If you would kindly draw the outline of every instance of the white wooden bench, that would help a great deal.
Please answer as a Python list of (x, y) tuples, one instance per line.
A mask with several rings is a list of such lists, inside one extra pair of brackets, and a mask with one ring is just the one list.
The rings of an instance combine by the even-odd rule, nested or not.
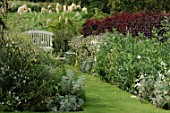
[(54, 34), (51, 32), (46, 31), (42, 30), (31, 30), (23, 32), (30, 37), (32, 40), (34, 44), (35, 42), (35, 44), (40, 46), (41, 47), (45, 50), (48, 51), (53, 49), (53, 44), (52, 43)]

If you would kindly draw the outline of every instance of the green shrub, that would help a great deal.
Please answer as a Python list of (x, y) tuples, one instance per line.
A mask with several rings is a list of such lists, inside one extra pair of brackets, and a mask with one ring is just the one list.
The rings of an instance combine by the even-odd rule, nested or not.
[[(1, 56), (0, 54), (1, 62), (1, 81), (0, 81), (2, 89), (1, 103), (5, 104), (4, 105), (4, 109), (7, 111), (22, 110), (20, 111), (27, 110), (33, 110), (40, 109), (39, 103), (41, 105), (41, 101), (50, 96), (52, 92), (46, 90), (51, 88), (47, 88), (47, 87), (50, 82), (50, 80), (53, 77), (49, 74), (53, 71), (49, 71), (51, 67), (47, 65), (47, 57), (45, 54), (41, 54), (41, 57), (38, 51), (33, 48), (28, 39), (26, 38), (21, 34), (19, 35), (15, 33), (8, 33), (10, 34), (4, 37), (5, 39), (1, 41)], [(54, 74), (61, 75), (59, 74), (56, 73)], [(43, 56), (43, 59), (39, 59), (42, 58)], [(47, 86), (44, 85), (46, 84)]]
[(107, 82), (111, 82), (113, 78), (113, 75), (111, 74), (115, 67), (116, 56), (115, 55), (116, 53), (114, 49), (112, 44), (111, 43), (107, 43), (105, 44), (100, 46), (100, 49), (96, 57), (97, 61), (96, 60), (96, 65), (95, 69), (97, 73), (101, 76), (101, 78), (107, 81)]
[(144, 11), (155, 11), (153, 12), (158, 11), (169, 11), (170, 9), (169, 5), (168, 5), (170, 2), (169, 0), (160, 1), (158, 0), (141, 0), (143, 1), (135, 0), (131, 1), (127, 0), (117, 0), (115, 4), (115, 6), (114, 10), (117, 11), (133, 12)]
[(84, 77), (80, 77), (76, 80), (75, 81), (75, 76), (73, 72), (71, 70), (67, 70), (67, 76), (63, 76), (62, 75), (61, 80), (58, 84), (57, 88), (59, 92), (60, 93), (56, 93), (53, 97), (49, 98), (48, 99), (44, 101), (45, 105), (45, 108), (48, 108), (48, 111), (54, 111), (52, 112), (61, 111), (78, 111), (83, 110), (82, 106), (83, 106), (85, 98), (85, 93), (83, 89), (84, 83)]
[(62, 21), (54, 20), (52, 24), (51, 23), (52, 30), (53, 28), (53, 32), (55, 35), (53, 43), (54, 41), (54, 52), (59, 52), (61, 48), (64, 52), (65, 52), (69, 50), (68, 41), (72, 39), (71, 38), (75, 35), (72, 33), (72, 28), (71, 28), (72, 26), (67, 24), (71, 24), (73, 23), (70, 21), (68, 22), (70, 23), (66, 24), (65, 23), (65, 19), (60, 20)]
[[(101, 46), (97, 56), (96, 70), (99, 75), (105, 80), (120, 87), (120, 88), (133, 93), (137, 94), (138, 90), (134, 88), (135, 81), (139, 78), (141, 74), (146, 74), (146, 78), (149, 77), (155, 77), (147, 82), (147, 86), (145, 83), (141, 85), (146, 85), (146, 87), (144, 86), (140, 86), (147, 88), (142, 91), (150, 95), (153, 91), (157, 90), (158, 87), (154, 86), (154, 83), (156, 86), (157, 82), (157, 78), (158, 72), (159, 72), (164, 75), (166, 71), (170, 68), (170, 55), (169, 51), (170, 45), (169, 39), (163, 43), (162, 43), (156, 39), (152, 38), (153, 39), (143, 39), (139, 38), (144, 36), (143, 35), (139, 35), (141, 36), (137, 38), (131, 38), (133, 37), (129, 34), (125, 36), (120, 34), (116, 33), (118, 32), (115, 33), (108, 38), (110, 38), (107, 43)], [(165, 88), (160, 91), (166, 90), (168, 84), (168, 80), (166, 80), (165, 85), (163, 82), (159, 87), (161, 87), (166, 86)], [(150, 101), (150, 96), (146, 95), (148, 96), (142, 97)], [(157, 92), (155, 98), (158, 99), (156, 97), (161, 95)], [(163, 107), (161, 103), (160, 103), (156, 106)], [(167, 67), (164, 67), (164, 65), (161, 65), (165, 63)], [(156, 102), (158, 101), (153, 99), (152, 101)], [(166, 104), (169, 100), (165, 101), (164, 101)], [(164, 76), (168, 79), (169, 76)], [(169, 94), (168, 92), (168, 96), (170, 96)]]
[(66, 63), (73, 66), (75, 63), (76, 57), (76, 53), (74, 52), (67, 51), (69, 52), (65, 52), (64, 56), (65, 60), (64, 58), (65, 63)]
[(93, 36), (93, 35), (86, 37), (87, 38), (81, 37), (73, 38), (70, 42), (70, 49), (71, 47), (70, 51), (74, 51), (76, 56), (75, 59), (75, 63), (73, 65), (78, 67), (82, 72), (86, 72), (91, 73), (89, 72), (93, 71), (94, 66), (96, 61), (96, 55), (99, 49), (100, 45), (101, 44), (107, 40), (106, 37), (108, 33), (104, 33), (106, 34), (102, 34), (97, 36), (98, 35), (94, 36), (96, 35)]
[[(46, 103), (50, 100), (54, 101), (63, 95), (64, 99), (69, 98), (66, 96), (67, 94), (73, 103), (72, 98), (74, 98), (76, 106), (67, 106), (67, 109), (72, 110), (81, 110), (82, 108), (83, 101), (85, 94), (82, 89), (83, 85), (83, 79), (76, 80), (74, 76), (70, 77), (72, 73), (68, 73), (64, 68), (63, 63), (56, 60), (50, 55), (49, 55), (43, 50), (30, 43), (31, 41), (26, 37), (18, 32), (10, 32), (6, 31), (3, 37), (0, 37), (0, 75), (0, 105), (2, 105), (4, 111), (53, 111)], [(56, 105), (56, 109), (60, 111), (60, 106), (62, 106), (62, 102), (60, 103), (52, 103)], [(62, 83), (64, 77), (67, 80), (71, 79), (71, 84)], [(68, 87), (75, 90), (65, 89), (63, 92), (63, 87)], [(67, 110), (65, 109), (61, 109), (62, 111)]]
[[(69, 46), (68, 44), (70, 40), (78, 35), (82, 35), (81, 34), (82, 25), (85, 20), (82, 16), (84, 15), (83, 13), (79, 14), (82, 15), (78, 17), (74, 16), (77, 14), (75, 12), (71, 12), (71, 13), (65, 15), (64, 18), (60, 13), (58, 17), (57, 15), (57, 18), (60, 18), (60, 22), (59, 19), (57, 19), (53, 20), (49, 26), (52, 30), (55, 35), (54, 39), (53, 43), (54, 41), (54, 52), (60, 52), (61, 49), (64, 53), (65, 52), (69, 50)], [(66, 21), (67, 19), (67, 23)]]
[[(131, 35), (127, 35), (124, 39), (123, 35), (114, 34), (110, 39), (106, 45), (101, 46), (101, 48), (97, 58), (98, 59), (97, 66), (97, 70), (99, 74), (110, 81), (114, 80), (115, 81), (116, 79), (116, 82), (121, 83), (120, 87), (127, 90), (130, 88), (133, 83), (133, 79), (137, 77), (140, 73), (146, 73), (154, 75), (159, 71), (163, 71), (162, 67), (161, 66), (161, 62), (165, 62), (169, 63), (169, 47), (168, 42), (163, 44), (154, 39), (148, 40), (150, 39), (142, 40), (138, 39), (134, 39)], [(108, 69), (103, 69), (103, 67), (108, 67)], [(110, 61), (109, 57), (110, 58), (112, 59)], [(104, 60), (99, 60), (99, 59), (103, 59)]]

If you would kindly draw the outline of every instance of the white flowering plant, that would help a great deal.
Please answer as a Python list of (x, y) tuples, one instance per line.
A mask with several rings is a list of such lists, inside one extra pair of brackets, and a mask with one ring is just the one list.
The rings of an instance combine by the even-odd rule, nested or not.
[(164, 75), (159, 72), (155, 75), (157, 76), (153, 76), (145, 74), (141, 74), (138, 79), (135, 80), (136, 84), (134, 86), (137, 90), (136, 95), (138, 95), (138, 97), (142, 100), (144, 99), (149, 101), (156, 106), (162, 108), (166, 109), (170, 109), (170, 103), (169, 105), (170, 99), (170, 88), (169, 90), (170, 85), (169, 78), (166, 74)]

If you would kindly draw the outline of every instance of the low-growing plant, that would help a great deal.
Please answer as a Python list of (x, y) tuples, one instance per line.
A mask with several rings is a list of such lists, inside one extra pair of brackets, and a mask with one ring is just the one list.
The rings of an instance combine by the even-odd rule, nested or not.
[[(169, 104), (170, 100), (169, 79), (169, 74), (168, 76), (165, 72), (166, 75), (161, 74), (158, 70), (158, 73), (154, 76), (145, 74), (141, 74), (139, 77), (139, 79), (136, 79), (136, 84), (134, 86), (137, 90), (137, 94), (139, 98), (144, 99), (150, 101), (151, 101), (151, 103), (158, 107), (166, 109), (170, 109), (170, 102)], [(164, 63), (161, 64), (163, 65), (166, 72), (170, 71), (166, 69), (166, 64)]]
[(48, 98), (45, 102), (48, 109), (50, 111), (56, 112), (57, 111), (78, 111), (83, 110), (82, 106), (83, 106), (85, 98), (85, 93), (83, 89), (84, 85), (84, 77), (79, 77), (76, 81), (75, 79), (75, 75), (72, 70), (67, 70), (67, 76), (62, 76), (57, 89), (59, 90), (59, 93), (56, 93), (52, 98)]

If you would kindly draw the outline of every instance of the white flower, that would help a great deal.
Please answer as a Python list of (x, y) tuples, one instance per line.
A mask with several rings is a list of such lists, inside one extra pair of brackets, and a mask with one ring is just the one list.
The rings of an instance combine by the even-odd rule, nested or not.
[(138, 54), (137, 59), (141, 59), (141, 55), (140, 57)]
[(96, 55), (94, 58), (95, 63), (97, 60)]
[(164, 80), (165, 78), (165, 76), (159, 72), (158, 73), (158, 77), (159, 75), (160, 79)]
[(7, 47), (10, 45), (7, 43), (6, 46)]
[(14, 98), (17, 99), (15, 100), (19, 101), (19, 96), (18, 96)]
[(68, 24), (68, 18), (65, 18), (65, 24)]
[(92, 44), (96, 45), (98, 42), (96, 40), (92, 40), (91, 43)]
[(21, 101), (19, 101), (18, 104), (21, 104)]
[(26, 82), (26, 80), (23, 80), (24, 85)]
[(162, 66), (166, 66), (166, 65), (162, 60), (161, 64)]
[(144, 75), (142, 74), (139, 79), (143, 79), (144, 77)]
[(141, 85), (142, 84), (138, 83), (137, 84), (136, 83), (134, 87), (137, 88), (135, 87), (140, 87)]
[(2, 72), (4, 70), (6, 69), (3, 67), (1, 67)]
[(164, 94), (168, 94), (168, 92), (166, 91), (164, 91)]

